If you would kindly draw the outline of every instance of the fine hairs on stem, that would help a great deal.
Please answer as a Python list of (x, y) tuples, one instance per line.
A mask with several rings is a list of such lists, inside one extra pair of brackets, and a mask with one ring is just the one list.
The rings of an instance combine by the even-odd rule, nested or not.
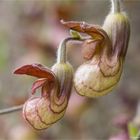
[(121, 0), (111, 0), (112, 6), (112, 8), (111, 12), (114, 13), (119, 13), (121, 10)]

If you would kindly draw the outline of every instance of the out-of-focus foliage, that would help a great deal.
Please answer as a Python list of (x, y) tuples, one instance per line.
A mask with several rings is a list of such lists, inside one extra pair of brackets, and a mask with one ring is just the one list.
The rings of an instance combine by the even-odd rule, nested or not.
[(139, 138), (137, 138), (138, 136), (138, 132), (139, 132), (137, 127), (135, 126), (133, 126), (135, 125), (131, 123), (129, 124), (128, 125), (128, 129), (130, 137), (132, 140), (134, 139), (134, 140)]
[[(29, 96), (31, 85), (34, 79), (31, 77), (19, 77), (12, 74), (13, 70), (20, 65), (34, 63), (38, 62), (50, 66), (55, 62), (56, 56), (56, 52), (58, 45), (62, 39), (69, 35), (68, 30), (61, 25), (59, 21), (60, 19), (85, 21), (89, 23), (102, 25), (105, 17), (108, 13), (110, 9), (110, 2), (107, 0), (32, 0), (1, 0), (0, 3), (0, 108), (11, 106), (23, 103), (27, 98)], [(134, 121), (133, 119), (136, 114), (139, 121), (140, 114), (135, 112), (139, 106), (138, 102), (140, 98), (140, 54), (139, 56), (140, 48), (140, 41), (139, 37), (140, 29), (139, 27), (140, 23), (140, 19), (138, 15), (140, 11), (140, 1), (134, 0), (124, 0), (124, 6), (129, 16), (131, 27), (131, 36), (125, 63), (123, 76), (119, 85), (111, 94), (97, 99), (90, 99), (78, 96), (73, 90), (72, 95), (65, 117), (49, 129), (39, 132), (33, 130), (26, 124), (22, 118), (21, 113), (16, 113), (0, 116), (0, 139), (5, 140), (56, 140), (60, 139), (65, 140), (65, 139), (92, 140), (106, 139), (115, 140), (123, 140), (120, 138), (127, 138), (128, 132), (126, 129), (129, 121)], [(70, 42), (68, 53), (69, 60), (73, 65), (75, 69), (81, 64), (83, 60), (79, 52), (81, 51), (79, 42), (75, 47)]]

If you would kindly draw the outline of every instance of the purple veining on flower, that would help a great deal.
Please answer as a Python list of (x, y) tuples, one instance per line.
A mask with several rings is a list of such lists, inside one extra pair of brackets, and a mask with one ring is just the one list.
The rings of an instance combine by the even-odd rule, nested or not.
[(32, 76), (39, 78), (34, 82), (32, 87), (31, 94), (34, 95), (37, 89), (41, 88), (41, 95), (36, 97), (32, 97), (32, 96), (27, 100), (23, 107), (23, 116), (28, 123), (34, 128), (40, 130), (38, 129), (43, 129), (48, 128), (48, 127), (56, 122), (63, 117), (64, 114), (67, 107), (68, 101), (70, 96), (72, 83), (72, 68), (70, 64), (64, 63), (65, 64), (57, 63), (59, 64), (56, 63), (51, 70), (48, 68), (40, 64), (36, 64), (26, 65), (19, 68), (13, 73), (18, 74), (24, 74)]
[(114, 89), (119, 81), (122, 73), (123, 67), (123, 65), (125, 58), (128, 46), (129, 39), (130, 33), (130, 27), (128, 18), (125, 13), (124, 11), (111, 11), (106, 18), (104, 22), (103, 26), (96, 25), (92, 24), (89, 24), (85, 22), (73, 21), (65, 21), (61, 20), (61, 23), (68, 28), (73, 30), (77, 32), (84, 33), (86, 34), (86, 38), (83, 42), (82, 47), (83, 57), (85, 58), (86, 62), (79, 66), (75, 74), (74, 79), (74, 85), (77, 92), (78, 93), (83, 96), (94, 97), (96, 97), (104, 95), (108, 93)]

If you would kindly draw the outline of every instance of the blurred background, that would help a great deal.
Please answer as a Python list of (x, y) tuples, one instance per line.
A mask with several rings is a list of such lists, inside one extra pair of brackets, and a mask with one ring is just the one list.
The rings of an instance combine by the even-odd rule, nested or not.
[[(31, 86), (35, 78), (27, 76), (19, 76), (13, 75), (13, 70), (17, 67), (25, 64), (36, 63), (41, 63), (50, 67), (56, 62), (56, 54), (57, 48), (61, 40), (69, 35), (69, 31), (60, 24), (60, 19), (69, 20), (85, 21), (89, 23), (98, 24), (102, 25), (105, 17), (108, 13), (110, 9), (110, 4), (109, 0), (0, 0), (0, 109), (17, 105), (24, 103), (28, 97), (31, 91)], [(133, 122), (138, 129), (140, 126), (140, 62), (140, 15), (139, 17), (140, 9), (140, 0), (124, 0), (124, 6), (130, 19), (131, 27), (131, 34), (128, 51), (125, 62), (123, 74), (118, 86), (112, 93), (96, 99), (92, 99), (81, 97), (73, 90), (72, 93), (67, 111), (64, 117), (58, 122), (46, 130), (40, 131), (35, 131), (23, 120), (21, 112), (17, 112), (0, 116), (0, 140), (127, 140), (127, 126), (129, 122)], [(75, 45), (69, 45), (69, 60), (75, 69), (83, 62), (79, 53), (80, 49), (80, 44)]]

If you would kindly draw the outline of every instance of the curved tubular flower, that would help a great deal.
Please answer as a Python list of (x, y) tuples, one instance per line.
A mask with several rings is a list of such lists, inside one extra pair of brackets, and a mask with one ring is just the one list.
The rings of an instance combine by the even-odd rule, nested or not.
[(119, 0), (112, 0), (112, 6), (114, 6), (112, 9), (111, 13), (109, 14), (105, 20), (103, 27), (96, 25), (94, 25), (83, 22), (70, 21), (66, 22), (62, 20), (62, 24), (71, 29), (80, 32), (85, 33), (89, 36), (82, 44), (83, 48), (82, 49), (84, 59), (85, 58), (86, 62), (79, 67), (76, 72), (74, 78), (74, 85), (77, 92), (81, 95), (91, 97), (95, 97), (104, 95), (108, 93), (112, 90), (113, 90), (116, 85), (120, 79), (121, 74), (122, 72), (124, 59), (125, 57), (128, 45), (130, 30), (129, 22), (127, 17), (124, 12), (120, 12), (120, 4)]
[(23, 107), (23, 116), (28, 123), (34, 128), (39, 130), (47, 128), (62, 118), (66, 110), (70, 95), (72, 86), (73, 72), (72, 66), (66, 61), (66, 42), (70, 40), (71, 39), (66, 39), (60, 44), (58, 52), (58, 58), (57, 63), (53, 66), (51, 70), (48, 68), (40, 64), (36, 64), (26, 65), (19, 68), (13, 73), (18, 74), (24, 74), (33, 76), (39, 78), (39, 79), (34, 82), (32, 88), (32, 95), (34, 95), (37, 89), (41, 87), (41, 96), (37, 97), (31, 96), (26, 102)]

